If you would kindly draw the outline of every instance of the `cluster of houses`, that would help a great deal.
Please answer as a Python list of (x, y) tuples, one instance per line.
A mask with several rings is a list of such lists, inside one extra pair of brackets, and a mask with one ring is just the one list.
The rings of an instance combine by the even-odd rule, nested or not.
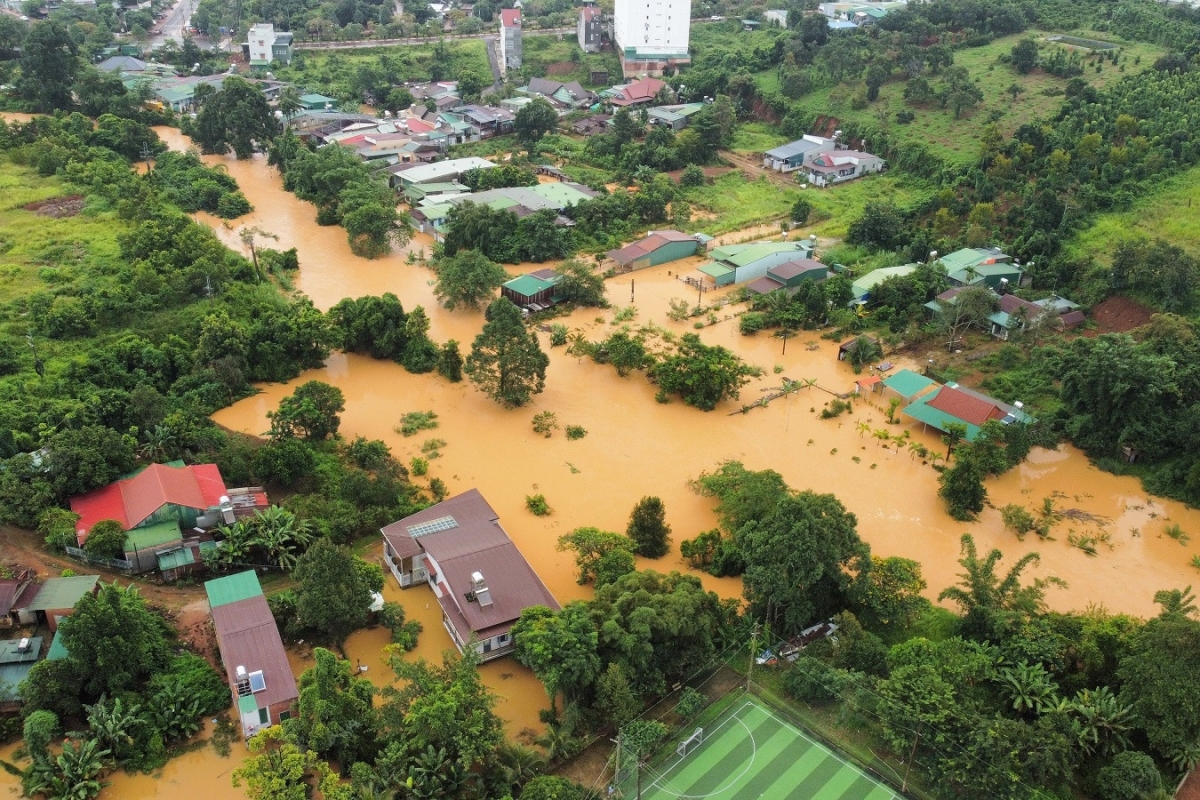
[(31, 569), (16, 568), (8, 571), (5, 577), (0, 577), (0, 627), (12, 637), (0, 640), (0, 712), (12, 711), (20, 707), (20, 685), (26, 678), (40, 659), (57, 660), (67, 657), (67, 651), (57, 634), (60, 621), (71, 614), (77, 602), (85, 596), (99, 592), (99, 575), (88, 575), (51, 578), (39, 582)]
[(783, 173), (798, 172), (799, 179), (818, 187), (825, 187), (884, 171), (887, 163), (877, 156), (862, 151), (845, 149), (834, 139), (812, 135), (805, 135), (800, 139), (766, 151), (763, 155), (763, 167)]
[[(874, 374), (859, 379), (854, 390), (861, 395), (872, 393), (881, 395), (886, 400), (896, 399), (900, 401), (903, 415), (920, 423), (925, 430), (933, 429), (947, 434), (953, 424), (966, 429), (965, 439), (973, 442), (978, 436), (983, 425), (990, 421), (997, 421), (1004, 425), (1032, 423), (1035, 419), (1025, 412), (1021, 402), (1006, 403), (953, 382), (941, 384), (931, 378), (908, 369), (902, 369), (890, 375)], [(842, 350), (854, 344), (853, 340), (843, 345)]]

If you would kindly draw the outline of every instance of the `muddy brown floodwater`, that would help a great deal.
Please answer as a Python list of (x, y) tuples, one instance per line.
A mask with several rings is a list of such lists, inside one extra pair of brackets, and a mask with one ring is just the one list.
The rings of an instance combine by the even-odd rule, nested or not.
[[(822, 421), (815, 415), (832, 394), (851, 390), (854, 376), (836, 357), (836, 346), (810, 333), (790, 340), (783, 355), (780, 340), (761, 334), (745, 338), (722, 310), (721, 321), (698, 332), (707, 343), (725, 345), (766, 372), (743, 390), (742, 402), (752, 402), (786, 378), (815, 380), (817, 385), (740, 415), (732, 402), (706, 414), (678, 403), (659, 404), (644, 376), (618, 377), (611, 368), (574, 358), (540, 338), (551, 359), (544, 392), (525, 408), (505, 411), (466, 383), (452, 384), (435, 375), (413, 376), (394, 363), (340, 353), (290, 383), (262, 386), (260, 393), (214, 415), (216, 421), (235, 430), (260, 433), (268, 428), (266, 414), (300, 382), (319, 378), (341, 388), (346, 398), (341, 433), (382, 439), (405, 461), (418, 454), (423, 440), (437, 436), (447, 443), (429, 470), (455, 493), (477, 487), (497, 511), (505, 528), (560, 602), (587, 598), (591, 589), (575, 584), (571, 557), (554, 549), (558, 536), (584, 524), (623, 532), (630, 509), (645, 494), (663, 498), (677, 547), (663, 559), (639, 564), (660, 570), (685, 569), (676, 543), (716, 524), (711, 502), (692, 493), (687, 481), (725, 459), (739, 459), (752, 469), (774, 468), (795, 488), (834, 493), (858, 518), (860, 533), (877, 555), (901, 555), (921, 561), (931, 597), (957, 580), (959, 535), (970, 530), (981, 550), (999, 547), (1007, 554), (1002, 566), (1033, 549), (1043, 556), (1036, 574), (1061, 576), (1071, 588), (1049, 593), (1050, 606), (1067, 611), (1101, 603), (1111, 611), (1153, 615), (1153, 592), (1193, 583), (1192, 546), (1182, 546), (1162, 533), (1168, 521), (1200, 536), (1200, 513), (1177, 503), (1149, 498), (1135, 479), (1099, 472), (1077, 449), (1035, 450), (1024, 465), (987, 484), (992, 503), (1036, 506), (1053, 496), (1057, 510), (1073, 513), (1053, 530), (1053, 540), (1017, 539), (1003, 528), (998, 511), (989, 507), (975, 524), (950, 520), (938, 499), (934, 470), (860, 432), (858, 424), (904, 430), (933, 450), (944, 449), (939, 437), (913, 424), (886, 426), (881, 402), (855, 401), (853, 413)], [(407, 307), (425, 306), (435, 340), (457, 339), (465, 350), (483, 325), (482, 312), (438, 308), (430, 269), (404, 263), (407, 251), (431, 247), (425, 236), (386, 258), (371, 262), (351, 255), (342, 228), (315, 226), (315, 209), (282, 190), (280, 178), (262, 159), (204, 158), (226, 167), (256, 209), (233, 224), (200, 215), (230, 247), (242, 250), (236, 231), (252, 224), (279, 236), (279, 248), (297, 247), (301, 268), (295, 285), (324, 310), (346, 297), (394, 292)], [(692, 322), (672, 322), (664, 315), (672, 298), (695, 300), (697, 292), (677, 280), (694, 262), (657, 267), (609, 280), (609, 299), (619, 306), (636, 305), (635, 324), (653, 323), (676, 333), (692, 332)], [(114, 776), (106, 798), (182, 797), (179, 786), (205, 787), (214, 799), (226, 797), (230, 764), (206, 749), (172, 762), (160, 781)], [(511, 735), (540, 728), (536, 712), (547, 704), (544, 690), (529, 671), (506, 659), (482, 667), (485, 681), (502, 698), (497, 708)], [(402, 591), (390, 582), (385, 594), (426, 626), (415, 655), (435, 659), (450, 644), (431, 592), (421, 587)], [(357, 632), (347, 643), (348, 654), (381, 686), (390, 676), (382, 657), (385, 630)], [(549, 440), (533, 433), (530, 420), (539, 411), (553, 411), (561, 425), (581, 425), (589, 432), (582, 440), (568, 441), (560, 430)], [(614, 312), (591, 309), (560, 320), (596, 339), (608, 334)], [(436, 410), (441, 427), (407, 439), (393, 431), (402, 413)], [(1067, 543), (1070, 533), (1108, 535), (1093, 557)], [(740, 596), (740, 581), (700, 575), (706, 586), (724, 597)], [(524, 507), (525, 495), (543, 493), (554, 513), (534, 518)], [(174, 149), (189, 144), (176, 130), (160, 128), (157, 133)], [(297, 673), (309, 663), (301, 654), (292, 654)]]

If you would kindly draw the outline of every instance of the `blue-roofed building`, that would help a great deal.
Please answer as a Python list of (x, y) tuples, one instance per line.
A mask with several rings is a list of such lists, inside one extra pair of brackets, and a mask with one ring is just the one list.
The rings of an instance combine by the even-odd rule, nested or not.
[(800, 169), (809, 161), (822, 153), (836, 149), (836, 140), (812, 135), (804, 135), (801, 139), (779, 146), (763, 153), (763, 167), (785, 173)]

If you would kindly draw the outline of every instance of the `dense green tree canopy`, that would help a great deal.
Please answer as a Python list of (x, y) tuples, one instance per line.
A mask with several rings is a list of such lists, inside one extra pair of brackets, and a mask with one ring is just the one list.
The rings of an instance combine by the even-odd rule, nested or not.
[(476, 250), (460, 250), (454, 255), (440, 260), (437, 265), (437, 282), (434, 292), (448, 310), (461, 306), (477, 309), (481, 304), (492, 299), (496, 291), (508, 278), (506, 271)]
[(550, 360), (541, 349), (536, 336), (525, 328), (520, 311), (509, 299), (502, 297), (489, 304), (487, 315), (488, 320), (480, 334), (474, 340), (471, 351), (466, 360), (464, 370), (470, 380), (489, 397), (509, 407), (524, 405), (531, 397), (544, 389), (545, 372)]
[(366, 624), (373, 593), (382, 590), (383, 578), (378, 565), (369, 565), (323, 538), (317, 540), (300, 558), (292, 574), (299, 585), (296, 590), (296, 610), (301, 625), (315, 631), (336, 646), (340, 645), (350, 633)]
[(263, 93), (256, 85), (232, 75), (223, 82), (220, 89), (202, 104), (195, 121), (192, 136), (205, 153), (225, 154), (231, 149), (239, 159), (249, 158), (255, 151), (263, 151), (278, 132), (278, 125)]

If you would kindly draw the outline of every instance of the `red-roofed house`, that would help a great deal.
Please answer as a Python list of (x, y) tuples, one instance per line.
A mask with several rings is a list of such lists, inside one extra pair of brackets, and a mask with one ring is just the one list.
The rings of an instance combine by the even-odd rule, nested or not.
[[(134, 476), (71, 499), (71, 508), (80, 518), (76, 524), (77, 541), (82, 546), (93, 526), (101, 520), (116, 520), (127, 533), (124, 560), (129, 561), (128, 571), (136, 573), (163, 567), (163, 557), (187, 549), (192, 557), (182, 556), (187, 565), (194, 565), (200, 542), (183, 542), (183, 533), (197, 528), (208, 529), (269, 507), (269, 499), (261, 487), (227, 489), (216, 464), (185, 465), (179, 463), (174, 465), (152, 464)], [(170, 567), (175, 574), (181, 564)]]
[(517, 8), (500, 9), (499, 63), (504, 70), (521, 68), (522, 53), (521, 28), (522, 23), (521, 10)]
[(610, 97), (609, 101), (614, 105), (624, 107), (651, 103), (662, 89), (666, 87), (666, 83), (655, 78), (646, 77), (617, 88), (614, 96)]
[(956, 388), (944, 386), (927, 401), (927, 405), (972, 425), (979, 427), (989, 420), (1004, 420), (1006, 412), (994, 404)]
[(226, 488), (216, 465), (209, 464), (175, 467), (154, 463), (135, 476), (71, 499), (71, 509), (80, 516), (77, 526), (78, 540), (83, 543), (94, 523), (107, 519), (116, 520), (128, 531), (170, 520), (180, 520), (192, 527), (200, 515), (211, 509), (219, 509), (226, 494)]
[(498, 515), (475, 488), (382, 528), (385, 562), (402, 587), (428, 582), (442, 608), (444, 625), (459, 651), (472, 646), (484, 662), (507, 654), (514, 647), (510, 630), (525, 608), (542, 605), (558, 611), (560, 606), (499, 523)]

